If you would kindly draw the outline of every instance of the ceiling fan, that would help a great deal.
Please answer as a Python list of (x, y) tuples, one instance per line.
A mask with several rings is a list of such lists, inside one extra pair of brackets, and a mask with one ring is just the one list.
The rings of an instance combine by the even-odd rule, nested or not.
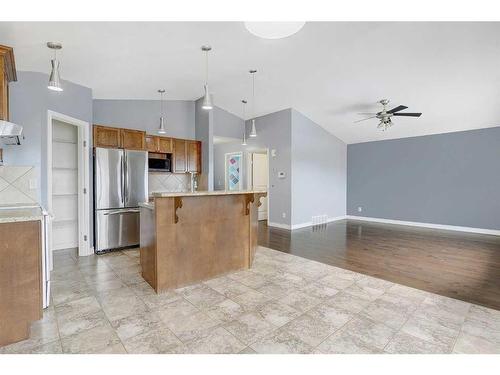
[(410, 112), (401, 113), (399, 112), (408, 108), (407, 106), (401, 105), (389, 110), (388, 111), (386, 107), (390, 101), (387, 99), (383, 99), (378, 102), (383, 106), (382, 111), (375, 113), (358, 113), (361, 115), (367, 115), (371, 116), (354, 122), (356, 123), (370, 119), (375, 118), (379, 119), (380, 123), (376, 127), (385, 131), (386, 130), (393, 125), (392, 118), (394, 116), (419, 117), (423, 114), (421, 113), (408, 113)]

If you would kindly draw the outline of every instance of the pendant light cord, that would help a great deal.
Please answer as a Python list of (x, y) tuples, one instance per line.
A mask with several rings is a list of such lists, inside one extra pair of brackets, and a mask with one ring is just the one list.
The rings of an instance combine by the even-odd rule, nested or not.
[(252, 104), (253, 118), (255, 118), (255, 73), (252, 73), (252, 84), (253, 82), (252, 95), (253, 97)]
[(208, 52), (210, 51), (206, 51), (206, 77), (205, 84), (208, 85)]
[(163, 92), (161, 92), (160, 95), (161, 96), (160, 103), (160, 109), (161, 117), (163, 117)]

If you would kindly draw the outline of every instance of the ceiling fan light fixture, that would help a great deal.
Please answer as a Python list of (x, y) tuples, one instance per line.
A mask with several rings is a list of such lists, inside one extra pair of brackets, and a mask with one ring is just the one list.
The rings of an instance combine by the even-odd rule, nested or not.
[(279, 39), (288, 37), (296, 33), (301, 30), (305, 23), (306, 22), (243, 22), (247, 30), (254, 35), (266, 39)]

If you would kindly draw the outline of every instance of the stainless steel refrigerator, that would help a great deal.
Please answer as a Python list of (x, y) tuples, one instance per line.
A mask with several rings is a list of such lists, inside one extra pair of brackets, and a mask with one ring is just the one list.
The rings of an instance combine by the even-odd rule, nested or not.
[(94, 159), (94, 186), (95, 218), (94, 222), (95, 228), (95, 252), (99, 253), (111, 250), (135, 246), (139, 245), (139, 212), (138, 203), (148, 201), (148, 160), (146, 151), (137, 151), (116, 149), (96, 148)]

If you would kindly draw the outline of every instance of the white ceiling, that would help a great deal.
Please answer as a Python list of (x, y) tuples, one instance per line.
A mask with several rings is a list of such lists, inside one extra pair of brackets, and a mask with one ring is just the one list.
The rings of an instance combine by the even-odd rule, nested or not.
[[(201, 96), (204, 76), (204, 57), (199, 48), (204, 43), (214, 47), (210, 57), (210, 84), (217, 105), (242, 117), (241, 98), (249, 98), (251, 90), (249, 68), (258, 68), (256, 114), (260, 115), (291, 107), (296, 109), (346, 142), (351, 143), (496, 126), (500, 125), (500, 23), (430, 23), (308, 22), (300, 32), (288, 38), (277, 40), (260, 39), (249, 33), (241, 22), (93, 23), (16, 23), (0, 22), (0, 44), (14, 46), (18, 70), (48, 71), (51, 53), (45, 46), (46, 41), (59, 41), (64, 44), (60, 57), (62, 78), (91, 87), (95, 98), (158, 99), (157, 89), (163, 87), (167, 90), (167, 99), (193, 100)], [(394, 106), (404, 104), (413, 112), (424, 112), (421, 118), (396, 118), (394, 127), (384, 133), (376, 129), (377, 120), (353, 124), (359, 117), (356, 112), (377, 111), (377, 100), (388, 97)]]

